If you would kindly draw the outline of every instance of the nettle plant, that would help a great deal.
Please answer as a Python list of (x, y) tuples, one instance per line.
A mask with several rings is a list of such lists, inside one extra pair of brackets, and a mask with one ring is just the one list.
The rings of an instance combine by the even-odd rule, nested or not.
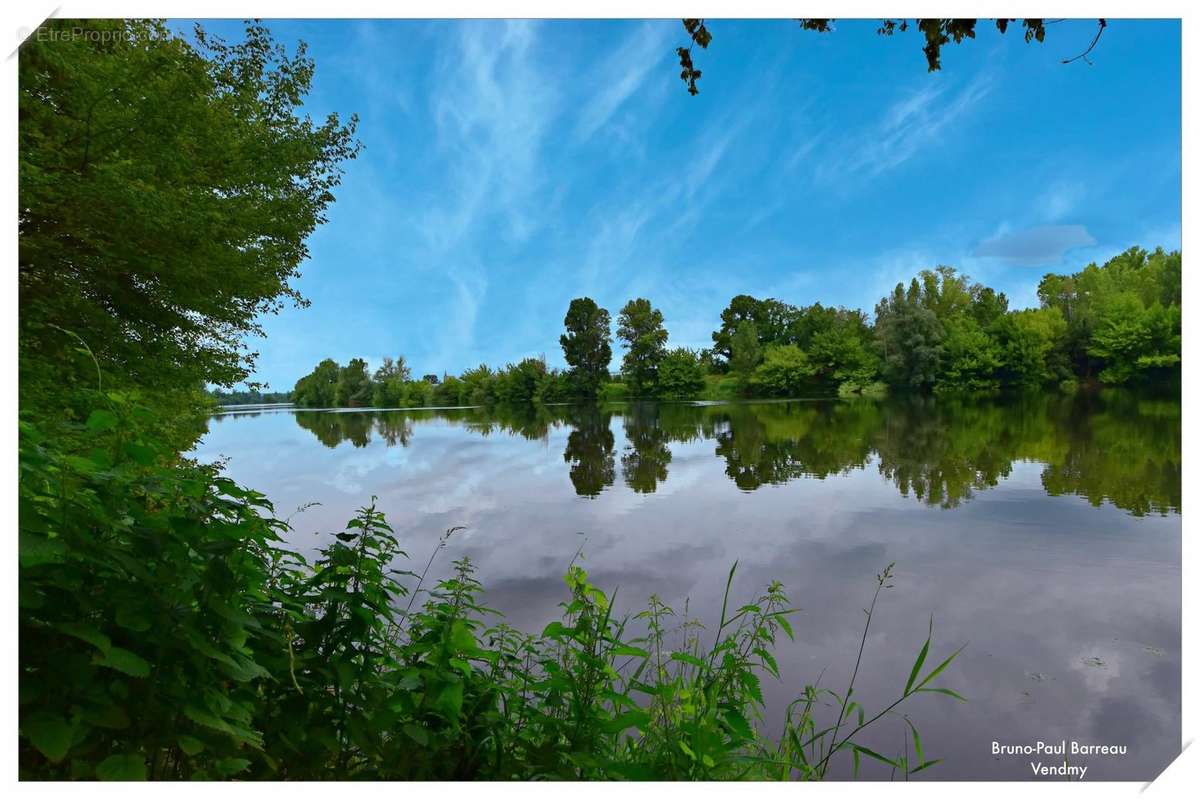
[(433, 557), (419, 576), (399, 566), (407, 555), (374, 503), (361, 510), (310, 562), (285, 546), (289, 523), (276, 519), (267, 499), (221, 476), (217, 468), (181, 459), (159, 441), (152, 415), (129, 394), (96, 391), (87, 421), (48, 430), (23, 416), (20, 425), (20, 774), (26, 779), (822, 779), (836, 755), (875, 759), (906, 776), (931, 767), (909, 720), (914, 754), (884, 755), (856, 742), (862, 731), (919, 693), (958, 694), (930, 683), (954, 661), (957, 651), (922, 675), (932, 642), (927, 638), (896, 701), (869, 717), (853, 695), (876, 599), (893, 577), (890, 565), (878, 577), (853, 676), (843, 694), (809, 685), (787, 709), (782, 737), (766, 736), (761, 680), (781, 678), (774, 651), (781, 634), (791, 640), (793, 608), (777, 582), (754, 601), (733, 609), (730, 597), (737, 564), (729, 573), (718, 627), (710, 633), (685, 610), (679, 615), (655, 596), (639, 613), (622, 615), (576, 560), (567, 567), (561, 617), (535, 636), (517, 631), (480, 601), (483, 590), (468, 559), (455, 562), (452, 577), (423, 588)]

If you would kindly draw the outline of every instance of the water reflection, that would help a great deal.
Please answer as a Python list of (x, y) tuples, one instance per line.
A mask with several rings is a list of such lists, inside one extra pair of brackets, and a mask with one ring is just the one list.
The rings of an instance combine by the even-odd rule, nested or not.
[(610, 428), (612, 414), (594, 408), (578, 409), (572, 416), (573, 429), (569, 433), (563, 455), (563, 460), (570, 465), (570, 478), (577, 494), (587, 497), (597, 497), (604, 488), (614, 485), (616, 475), (614, 449), (615, 438)]
[[(452, 424), (482, 436), (504, 433), (547, 443), (552, 430), (568, 429), (563, 458), (577, 495), (595, 499), (616, 483), (618, 459), (621, 481), (636, 493), (652, 494), (671, 481), (672, 446), (700, 441), (713, 443), (713, 455), (724, 462), (724, 474), (746, 492), (803, 478), (822, 478), (876, 468), (902, 495), (915, 497), (931, 507), (954, 508), (1008, 477), (1018, 461), (1042, 464), (1041, 483), (1047, 495), (1083, 495), (1095, 506), (1107, 501), (1136, 515), (1177, 513), (1181, 510), (1180, 405), (1177, 399), (1146, 397), (1116, 390), (1089, 394), (1020, 396), (1005, 402), (977, 402), (920, 397), (884, 401), (743, 403), (710, 405), (638, 403), (609, 408), (566, 406), (366, 412), (295, 411), (295, 421), (330, 449), (344, 442), (363, 449), (377, 436), (390, 446), (408, 446), (422, 424)], [(620, 427), (624, 442), (618, 450), (614, 429)]]
[[(308, 556), (373, 496), (413, 559), (397, 568), (424, 564), (450, 526), (466, 525), (432, 567), (430, 581), (446, 575), (454, 558), (470, 557), (486, 587), (485, 603), (517, 628), (538, 631), (559, 615), (565, 564), (580, 556), (598, 584), (619, 591), (619, 611), (637, 611), (651, 593), (715, 626), (730, 565), (740, 563), (734, 590), (739, 600), (778, 578), (800, 608), (795, 640), (778, 651), (783, 681), (763, 681), (768, 726), (777, 726), (798, 687), (820, 675), (847, 677), (853, 668), (871, 576), (894, 560), (900, 578), (885, 599), (855, 691), (869, 709), (890, 701), (934, 615), (937, 641), (946, 647), (969, 643), (947, 680), (971, 702), (922, 703), (912, 709), (926, 749), (946, 761), (916, 777), (1030, 779), (1028, 762), (991, 756), (991, 743), (1067, 739), (1130, 745), (1128, 757), (1090, 760), (1087, 779), (1150, 779), (1178, 753), (1180, 733), (1181, 448), (1179, 399), (1110, 392), (1092, 395), (1024, 397), (990, 403), (895, 398), (884, 402), (788, 402), (700, 405), (682, 403), (611, 406), (361, 412), (265, 411), (216, 416), (195, 457), (208, 462), (226, 456), (229, 477), (264, 492), (293, 526), (287, 543)], [(907, 728), (898, 716), (862, 743), (882, 753), (901, 746)], [(865, 777), (887, 779), (888, 772), (864, 763)]]

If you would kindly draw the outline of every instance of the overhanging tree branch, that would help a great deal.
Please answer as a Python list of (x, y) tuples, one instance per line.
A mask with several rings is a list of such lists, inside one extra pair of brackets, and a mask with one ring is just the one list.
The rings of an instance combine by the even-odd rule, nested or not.
[(1082, 53), (1074, 57), (1062, 60), (1062, 64), (1068, 64), (1081, 59), (1086, 62), (1089, 66), (1093, 63), (1087, 57), (1096, 46), (1107, 25), (1106, 19), (1101, 18), (1098, 22), (1098, 28), (1095, 36), (1086, 50)]

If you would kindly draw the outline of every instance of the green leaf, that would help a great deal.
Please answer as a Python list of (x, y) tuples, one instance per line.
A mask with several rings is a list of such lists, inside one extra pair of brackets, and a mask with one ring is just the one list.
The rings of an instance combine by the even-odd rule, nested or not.
[(736, 736), (742, 739), (749, 740), (754, 738), (754, 733), (749, 723), (741, 712), (735, 709), (728, 709), (724, 714), (724, 719)]
[(761, 691), (761, 684), (758, 676), (751, 672), (746, 671), (740, 677), (743, 685), (760, 706), (765, 705), (765, 701)]
[(630, 710), (602, 723), (603, 731), (610, 733), (618, 733), (629, 728), (636, 728), (644, 731), (649, 725), (651, 717), (647, 712), (640, 710)]
[(104, 466), (93, 459), (75, 455), (71, 455), (62, 460), (69, 465), (75, 470), (86, 475), (91, 475), (102, 470)]
[(770, 672), (777, 678), (779, 677), (779, 669), (776, 660), (770, 652), (764, 648), (755, 648), (754, 653), (759, 655)]
[(236, 681), (245, 682), (258, 677), (265, 677), (270, 674), (261, 666), (252, 660), (239, 655), (230, 657), (226, 660), (218, 659), (224, 666), (224, 672)]
[(402, 728), (403, 732), (419, 745), (423, 747), (428, 745), (429, 738), (426, 729), (419, 725), (412, 723), (407, 723)]
[(776, 621), (784, 631), (789, 638), (789, 640), (794, 640), (794, 633), (790, 622), (787, 620), (785, 615), (790, 612), (781, 611), (776, 614), (775, 619)]
[(56, 627), (61, 632), (93, 645), (107, 656), (112, 651), (111, 640), (94, 626), (80, 623), (62, 623)]
[(672, 661), (677, 661), (701, 668), (705, 668), (706, 664), (698, 658), (688, 653), (681, 651), (673, 651), (670, 657)]
[(450, 630), (450, 645), (452, 650), (459, 652), (472, 653), (478, 649), (474, 635), (464, 621), (458, 620), (453, 623)]
[(939, 687), (929, 687), (927, 688), (919, 688), (914, 691), (917, 692), (931, 692), (944, 694), (955, 698), (963, 702), (967, 702), (966, 698), (954, 691), (947, 688)]
[(628, 656), (645, 658), (649, 655), (647, 651), (643, 649), (634, 646), (622, 644), (618, 644), (609, 651), (613, 656)]
[(919, 733), (916, 728), (908, 717), (904, 717), (904, 719), (911, 731), (913, 736), (914, 748), (917, 761), (920, 765), (925, 762)]
[(46, 758), (53, 762), (58, 762), (64, 758), (70, 747), (75, 728), (61, 717), (47, 712), (38, 712), (29, 716), (21, 725), (21, 732)]
[(961, 653), (965, 646), (963, 645), (923, 678), (918, 686), (923, 687), (939, 674)]
[(177, 740), (180, 748), (187, 756), (194, 756), (201, 752), (205, 749), (205, 744), (198, 738), (188, 735), (180, 735)]
[(19, 534), (19, 565), (23, 568), (29, 568), (52, 563), (60, 563), (65, 560), (66, 547), (59, 539), (50, 539), (42, 535), (21, 530)]
[(899, 768), (899, 764), (895, 761), (884, 756), (866, 747), (856, 744), (851, 744), (855, 752), (866, 756), (886, 764), (895, 768)]
[(863, 706), (856, 701), (852, 701), (846, 706), (845, 715), (848, 717), (857, 711), (858, 721), (859, 726), (863, 725), (865, 714), (865, 710)]
[(114, 669), (136, 678), (147, 678), (150, 673), (150, 664), (135, 653), (118, 647), (112, 647), (104, 657), (95, 660), (96, 664)]
[(544, 638), (556, 638), (568, 633), (568, 629), (559, 621), (553, 621), (545, 627), (541, 635)]
[(443, 711), (445, 717), (452, 722), (457, 722), (463, 702), (463, 686), (461, 682), (448, 683), (439, 694), (437, 701), (437, 707)]
[[(908, 695), (912, 687), (927, 656), (931, 640), (931, 629), (930, 634), (925, 641), (911, 670), (910, 675), (906, 683), (903, 694)], [(930, 625), (932, 627), (932, 619)]]
[(188, 718), (197, 723), (216, 730), (228, 733), (231, 732), (231, 728), (225, 721), (214, 715), (210, 712), (196, 706), (188, 706), (184, 708), (184, 713)]
[(909, 774), (914, 774), (934, 765), (941, 763), (942, 759), (935, 759), (930, 761), (922, 763), (911, 771)]
[(95, 409), (89, 416), (86, 422), (86, 427), (92, 431), (101, 431), (108, 430), (116, 426), (118, 419), (114, 413), (108, 410), (102, 409)]
[(214, 765), (219, 774), (223, 777), (230, 777), (243, 771), (249, 767), (251, 763), (248, 759), (241, 758), (228, 757), (218, 760)]
[(96, 778), (107, 781), (138, 781), (146, 779), (146, 768), (145, 759), (141, 754), (110, 755), (96, 766)]
[[(243, 726), (234, 726), (227, 721), (202, 708), (195, 706), (185, 706), (183, 712), (188, 718), (197, 723), (232, 736), (237, 740), (250, 743), (257, 747), (261, 747), (262, 738), (259, 733)], [(310, 733), (310, 737), (314, 734)]]
[(158, 453), (156, 449), (152, 446), (137, 442), (131, 442), (125, 445), (125, 451), (128, 456), (139, 465), (146, 466), (152, 464)]

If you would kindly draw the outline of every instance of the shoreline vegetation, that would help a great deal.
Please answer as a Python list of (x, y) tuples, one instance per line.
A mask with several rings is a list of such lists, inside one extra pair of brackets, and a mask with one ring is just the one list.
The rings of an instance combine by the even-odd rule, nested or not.
[[(246, 344), (285, 303), (307, 304), (295, 285), (311, 233), (324, 222), (348, 161), (360, 155), (356, 117), (305, 115), (315, 67), (303, 44), (287, 48), (255, 21), (233, 42), (196, 28), (184, 37), (159, 20), (86, 20), (48, 20), (19, 49), (19, 774), (22, 779), (647, 778), (823, 778), (835, 759), (880, 761), (898, 778), (929, 768), (915, 726), (893, 753), (877, 753), (856, 742), (860, 731), (918, 694), (958, 695), (935, 682), (958, 653), (936, 661), (927, 638), (892, 704), (868, 713), (852, 694), (869, 631), (864, 625), (857, 668), (836, 694), (814, 682), (786, 711), (782, 738), (762, 734), (761, 677), (778, 675), (772, 653), (793, 609), (777, 583), (747, 605), (727, 607), (718, 627), (705, 631), (655, 598), (629, 624), (575, 562), (568, 567), (562, 618), (534, 636), (509, 629), (477, 601), (481, 587), (467, 561), (432, 589), (401, 567), (402, 547), (372, 504), (365, 507), (308, 563), (282, 543), (288, 528), (264, 496), (185, 456), (205, 430), (210, 386), (234, 387), (254, 375), (255, 355)], [(878, 379), (925, 390), (945, 384), (985, 388), (1009, 374), (1043, 384), (1075, 375), (1120, 383), (1178, 369), (1178, 254), (1132, 252), (1046, 287), (1042, 310), (1005, 313), (1002, 300), (941, 269), (884, 300), (873, 330), (861, 313), (810, 307), (797, 317), (771, 301), (739, 302), (709, 357), (668, 349), (662, 315), (643, 299), (621, 309), (617, 334), (626, 344), (623, 391), (603, 382), (606, 314), (583, 301), (568, 314), (570, 379), (528, 359), (498, 374), (486, 368), (454, 379), (472, 397), (544, 401), (564, 391), (653, 396), (694, 394), (714, 376), (789, 394), (800, 382), (866, 386)], [(344, 368), (327, 361), (296, 390), (302, 405), (339, 393), (351, 406), (398, 391), (445, 392), (450, 380), (413, 382), (398, 360), (369, 376), (358, 359)], [(878, 575), (875, 596), (892, 585), (890, 567)]]
[[(617, 375), (611, 375), (612, 341), (610, 314), (587, 297), (571, 301), (560, 340), (567, 370), (550, 368), (544, 355), (493, 369), (484, 363), (459, 375), (429, 374), (415, 380), (404, 357), (386, 357), (372, 374), (366, 361), (357, 357), (344, 366), (327, 358), (297, 381), (291, 392), (254, 397), (288, 399), (300, 407), (416, 408), (636, 400), (729, 400), (741, 398), (879, 397), (891, 392), (993, 395), (1005, 390), (1073, 391), (1080, 385), (1178, 384), (1181, 360), (1181, 253), (1132, 248), (1099, 266), (1093, 264), (1072, 275), (1047, 274), (1038, 285), (1039, 308), (1009, 311), (1007, 297), (945, 266), (923, 271), (877, 304), (873, 320), (862, 310), (814, 305), (798, 307), (779, 300), (737, 295), (722, 312), (709, 349), (669, 348), (663, 314), (644, 298), (629, 301), (618, 314), (616, 337), (626, 350)], [(216, 394), (213, 399), (226, 404), (235, 396)]]

